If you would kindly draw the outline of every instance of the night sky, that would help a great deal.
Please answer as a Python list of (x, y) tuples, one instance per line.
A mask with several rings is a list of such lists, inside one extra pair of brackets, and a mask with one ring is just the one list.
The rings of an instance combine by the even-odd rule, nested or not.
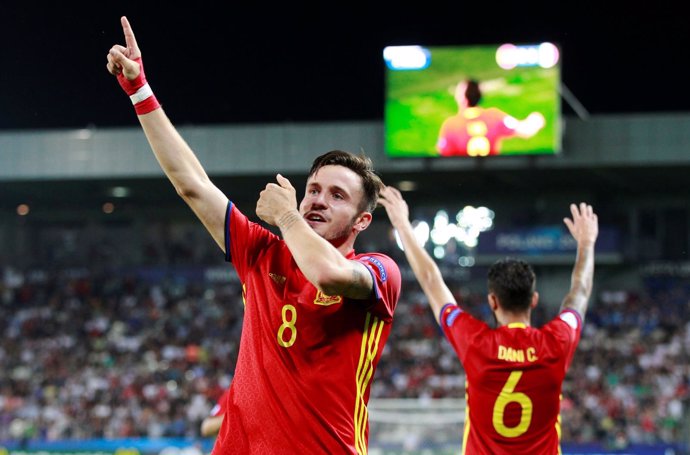
[[(179, 7), (172, 2), (141, 1), (137, 2), (55, 2), (49, 6), (36, 2), (3, 2), (0, 14), (0, 37), (3, 48), (0, 69), (0, 130), (133, 126), (137, 121), (128, 99), (105, 69), (107, 50), (115, 43), (124, 44), (119, 19), (122, 14), (129, 18), (142, 50), (148, 81), (176, 125), (203, 124), (383, 120), (384, 72), (382, 49), (388, 45), (418, 44), (427, 46), (514, 43), (556, 42), (562, 49), (562, 81), (591, 115), (603, 114), (690, 111), (690, 94), (688, 90), (690, 27), (679, 5), (669, 9), (659, 2), (648, 2), (646, 8), (601, 2), (529, 2), (529, 6), (504, 6), (488, 2), (420, 2), (413, 8), (402, 2), (322, 2), (319, 7), (297, 2), (267, 3), (212, 2), (194, 1)], [(564, 101), (563, 113), (575, 115)]]

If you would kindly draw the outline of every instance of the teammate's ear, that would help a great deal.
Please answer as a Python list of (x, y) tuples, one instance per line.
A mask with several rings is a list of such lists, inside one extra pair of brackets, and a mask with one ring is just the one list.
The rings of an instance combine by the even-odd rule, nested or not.
[(487, 298), (490, 308), (493, 312), (497, 311), (499, 305), (497, 296), (493, 293), (489, 293)]
[(530, 308), (533, 309), (538, 305), (539, 295), (539, 293), (535, 291), (533, 294), (531, 303), (530, 304)]

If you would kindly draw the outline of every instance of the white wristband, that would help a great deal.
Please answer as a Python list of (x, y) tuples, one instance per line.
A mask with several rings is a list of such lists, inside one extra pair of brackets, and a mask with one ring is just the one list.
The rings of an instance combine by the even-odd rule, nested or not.
[(130, 96), (133, 106), (145, 100), (153, 95), (153, 92), (148, 83), (139, 88), (136, 93)]

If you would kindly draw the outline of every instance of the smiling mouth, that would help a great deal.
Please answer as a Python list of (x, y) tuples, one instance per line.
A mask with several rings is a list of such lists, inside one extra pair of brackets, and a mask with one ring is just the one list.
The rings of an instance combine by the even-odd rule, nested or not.
[(325, 218), (320, 215), (311, 213), (306, 216), (305, 217), (306, 221), (310, 222), (311, 223), (323, 223), (326, 221)]

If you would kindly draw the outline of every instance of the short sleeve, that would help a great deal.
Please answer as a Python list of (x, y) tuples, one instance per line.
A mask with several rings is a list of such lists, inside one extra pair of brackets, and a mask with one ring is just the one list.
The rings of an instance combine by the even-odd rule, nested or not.
[(371, 253), (358, 257), (356, 260), (361, 263), (371, 272), (374, 284), (373, 287), (373, 303), (372, 310), (386, 321), (390, 322), (399, 298), (401, 289), (401, 276), (399, 268), (393, 260), (385, 255), (377, 253)]
[(232, 262), (236, 269), (242, 282), (248, 270), (255, 262), (261, 251), (265, 250), (269, 244), (279, 240), (280, 238), (259, 224), (251, 221), (231, 202), (229, 201), (225, 219), (225, 241), (226, 261)]

